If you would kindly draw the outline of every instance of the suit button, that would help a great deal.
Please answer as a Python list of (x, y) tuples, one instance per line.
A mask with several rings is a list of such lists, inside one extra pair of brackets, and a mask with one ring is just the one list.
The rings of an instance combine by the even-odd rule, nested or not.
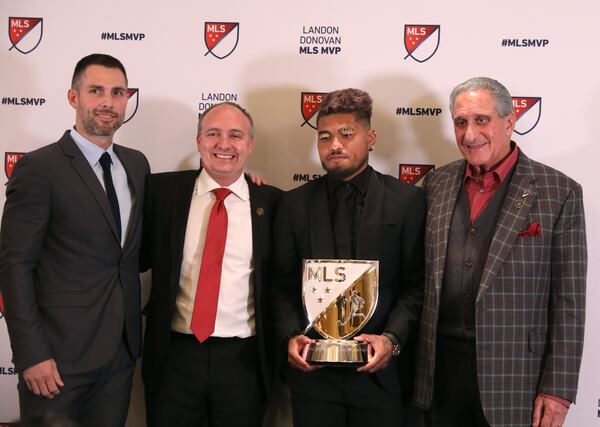
[(472, 261), (469, 259), (465, 261), (464, 264), (465, 266), (470, 267), (472, 266)]
[(471, 298), (471, 294), (468, 292), (467, 291), (464, 295), (464, 297), (468, 299), (469, 298)]
[(470, 229), (470, 233), (474, 235), (477, 234), (477, 228), (475, 226), (471, 226)]

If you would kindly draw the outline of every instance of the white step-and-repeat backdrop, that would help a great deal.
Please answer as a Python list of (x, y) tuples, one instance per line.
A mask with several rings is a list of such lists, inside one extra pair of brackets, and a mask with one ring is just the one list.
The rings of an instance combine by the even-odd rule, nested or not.
[[(211, 104), (225, 99), (240, 103), (253, 114), (256, 124), (256, 147), (249, 166), (273, 184), (288, 190), (322, 173), (315, 147), (314, 114), (324, 92), (354, 86), (368, 91), (374, 99), (374, 123), (379, 139), (370, 161), (377, 169), (417, 185), (426, 171), (458, 158), (447, 103), (449, 93), (456, 84), (476, 75), (491, 76), (506, 84), (513, 96), (518, 118), (514, 139), (527, 155), (563, 171), (583, 184), (587, 219), (589, 256), (587, 328), (578, 399), (567, 420), (567, 427), (600, 425), (600, 378), (594, 363), (600, 359), (600, 339), (593, 329), (599, 322), (600, 291), (594, 286), (599, 277), (600, 191), (598, 187), (600, 70), (598, 52), (600, 5), (593, 0), (576, 0), (571, 2), (519, 1), (486, 4), (469, 0), (449, 2), (348, 1), (231, 1), (161, 2), (108, 0), (98, 3), (75, 0), (3, 0), (0, 4), (0, 153), (4, 154), (5, 183), (20, 154), (57, 140), (74, 122), (74, 114), (65, 97), (76, 61), (92, 52), (104, 52), (118, 57), (127, 68), (130, 86), (127, 120), (114, 139), (122, 144), (142, 150), (148, 157), (154, 172), (193, 168), (199, 163), (195, 143), (196, 117)], [(16, 421), (18, 414), (16, 379), (4, 319), (0, 319), (0, 422)], [(137, 377), (128, 426), (144, 426), (142, 387)], [(287, 425), (290, 417), (283, 388), (271, 408), (270, 425)]]

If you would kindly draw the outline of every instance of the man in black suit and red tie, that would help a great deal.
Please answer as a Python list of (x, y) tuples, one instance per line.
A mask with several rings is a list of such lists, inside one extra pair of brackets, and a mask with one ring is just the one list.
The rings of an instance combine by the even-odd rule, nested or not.
[(50, 412), (69, 418), (83, 426), (123, 426), (127, 417), (134, 365), (141, 352), (139, 253), (145, 177), (150, 171), (148, 162), (141, 152), (113, 143), (113, 135), (123, 122), (127, 101), (127, 79), (125, 69), (119, 60), (109, 55), (93, 54), (80, 59), (75, 69), (67, 100), (76, 111), (75, 128), (66, 131), (59, 141), (26, 154), (16, 164), (7, 187), (0, 241), (0, 259), (5, 313), (15, 365), (19, 373), (18, 387), (22, 419)]
[(437, 169), (426, 177), (424, 185), (427, 199), (428, 215), (426, 230), (426, 276), (425, 299), (420, 331), (414, 403), (428, 413), (432, 427), (491, 427), (512, 426), (561, 427), (576, 394), (583, 344), (587, 255), (582, 190), (580, 185), (559, 171), (529, 158), (511, 139), (516, 120), (510, 93), (500, 82), (486, 77), (475, 77), (460, 84), (451, 92), (450, 103), (457, 145), (464, 158)]
[[(371, 127), (372, 101), (368, 93), (354, 88), (330, 92), (324, 98), (317, 116), (317, 147), (326, 175), (285, 194), (277, 215), (274, 238), (274, 275), (272, 288), (276, 333), (288, 362), (284, 370), (284, 376), (292, 395), (294, 425), (302, 427), (330, 426), (400, 426), (403, 408), (408, 402), (412, 379), (413, 341), (421, 310), (423, 286), (423, 236), (425, 221), (425, 199), (420, 189), (378, 172), (368, 165), (369, 153), (376, 143), (376, 132)], [(379, 261), (379, 291), (378, 302), (373, 315), (355, 339), (369, 344), (372, 349), (371, 360), (361, 368), (316, 367), (309, 364), (303, 355), (304, 348), (320, 336), (313, 330), (303, 332), (308, 323), (302, 300), (302, 259), (351, 259)], [(361, 301), (355, 298), (354, 305), (360, 308)]]
[(210, 425), (215, 426), (261, 426), (272, 375), (271, 338), (272, 323), (267, 299), (270, 268), (272, 222), (282, 191), (270, 186), (254, 184), (242, 173), (254, 146), (254, 126), (250, 114), (237, 104), (226, 102), (210, 107), (199, 119), (197, 143), (202, 165), (200, 169), (151, 175), (148, 181), (144, 216), (143, 269), (152, 269), (152, 287), (149, 302), (145, 309), (146, 325), (142, 374), (145, 385), (148, 426), (167, 426)]

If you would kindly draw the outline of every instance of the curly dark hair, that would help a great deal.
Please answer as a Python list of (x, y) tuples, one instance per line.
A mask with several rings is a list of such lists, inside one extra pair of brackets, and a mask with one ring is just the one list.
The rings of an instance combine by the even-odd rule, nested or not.
[(358, 120), (363, 120), (370, 126), (372, 111), (372, 99), (368, 93), (359, 89), (349, 88), (347, 89), (337, 90), (329, 93), (325, 96), (320, 106), (317, 116), (317, 124), (322, 117), (335, 114), (346, 113), (351, 113), (355, 115)]

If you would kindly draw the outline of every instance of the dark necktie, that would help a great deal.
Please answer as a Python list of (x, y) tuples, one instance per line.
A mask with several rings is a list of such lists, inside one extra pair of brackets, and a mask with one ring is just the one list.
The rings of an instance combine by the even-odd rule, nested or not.
[(352, 255), (352, 216), (347, 204), (349, 199), (353, 192), (353, 188), (351, 184), (344, 183), (335, 191), (335, 208), (333, 218), (333, 226), (336, 250), (336, 255), (338, 259), (350, 259)]
[(118, 200), (115, 189), (113, 183), (111, 171), (112, 158), (108, 152), (104, 152), (100, 158), (99, 162), (102, 168), (106, 194), (110, 203), (114, 218), (116, 223), (119, 238), (119, 242), (121, 238), (121, 221), (119, 205)]
[(220, 284), (223, 258), (227, 234), (228, 218), (227, 211), (225, 207), (224, 200), (232, 191), (226, 188), (213, 189), (216, 199), (211, 209), (198, 279), (190, 328), (200, 342), (205, 341), (214, 331)]

